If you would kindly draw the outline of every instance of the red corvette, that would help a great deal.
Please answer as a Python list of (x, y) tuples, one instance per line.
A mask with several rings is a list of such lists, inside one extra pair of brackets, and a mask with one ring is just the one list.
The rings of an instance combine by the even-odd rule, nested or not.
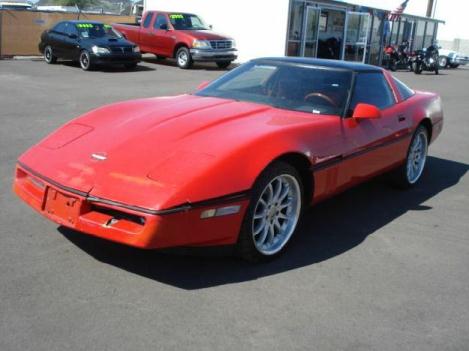
[(428, 145), (441, 133), (443, 117), (440, 98), (432, 93), (414, 91), (378, 67), (347, 62), (296, 58), (267, 58), (253, 60), (224, 75), (191, 95), (136, 100), (109, 105), (90, 112), (66, 124), (24, 153), (17, 162), (14, 190), (29, 205), (46, 217), (62, 225), (106, 239), (142, 248), (236, 244), (242, 257), (255, 260), (280, 253), (293, 234), (304, 207), (389, 170), (401, 186), (410, 187), (418, 181), (424, 169)]

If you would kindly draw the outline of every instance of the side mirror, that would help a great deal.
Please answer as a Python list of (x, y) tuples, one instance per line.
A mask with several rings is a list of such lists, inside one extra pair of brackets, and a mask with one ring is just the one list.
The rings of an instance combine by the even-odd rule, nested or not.
[(78, 39), (78, 36), (75, 34), (70, 34), (67, 36), (71, 39)]
[(210, 84), (210, 81), (204, 81), (197, 86), (197, 90), (201, 90), (203, 89)]
[(163, 30), (168, 30), (168, 24), (166, 23), (162, 23), (164, 24), (161, 24), (159, 28)]
[(361, 103), (357, 104), (353, 112), (353, 113), (352, 117), (356, 120), (367, 119), (376, 119), (381, 118), (381, 112), (376, 106), (369, 104), (368, 104)]
[(210, 24), (209, 27), (211, 29), (213, 29), (213, 25)]

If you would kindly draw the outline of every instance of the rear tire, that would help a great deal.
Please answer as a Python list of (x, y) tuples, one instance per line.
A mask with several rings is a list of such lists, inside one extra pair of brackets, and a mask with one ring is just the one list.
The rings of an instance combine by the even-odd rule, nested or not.
[(413, 136), (407, 152), (407, 156), (404, 164), (391, 173), (392, 181), (393, 184), (402, 189), (407, 189), (418, 183), (423, 173), (428, 152), (428, 142), (429, 132), (425, 126), (420, 125), (416, 130)]
[(299, 175), (296, 169), (287, 163), (281, 162), (275, 162), (266, 168), (258, 178), (253, 187), (250, 203), (244, 217), (237, 244), (238, 252), (242, 258), (252, 262), (256, 262), (278, 256), (283, 251), (296, 230), (301, 213), (303, 200), (303, 186)]
[(217, 61), (216, 64), (219, 68), (224, 69), (228, 68), (230, 66), (231, 62), (232, 61)]
[(80, 54), (79, 59), (79, 63), (82, 70), (86, 71), (90, 71), (93, 67), (90, 56), (89, 52), (87, 50), (83, 50)]
[(439, 68), (437, 63), (435, 66), (435, 74), (438, 75), (439, 73)]
[(57, 57), (53, 55), (53, 51), (51, 45), (50, 47), (49, 45), (45, 47), (44, 52), (44, 59), (46, 63), (51, 64), (55, 64), (57, 61)]
[(193, 62), (189, 49), (186, 47), (182, 47), (180, 48), (179, 48), (176, 54), (176, 59), (178, 67), (182, 69), (188, 69), (192, 67)]

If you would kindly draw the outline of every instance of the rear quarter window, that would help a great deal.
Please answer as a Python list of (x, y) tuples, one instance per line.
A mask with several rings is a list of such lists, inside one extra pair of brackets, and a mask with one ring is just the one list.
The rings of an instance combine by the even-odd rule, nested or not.
[(401, 96), (403, 100), (406, 100), (415, 94), (415, 92), (402, 82), (401, 81), (394, 77), (393, 76), (394, 81)]
[(378, 72), (365, 72), (356, 74), (355, 84), (352, 97), (350, 104), (350, 109), (353, 111), (358, 103), (364, 103), (373, 105), (381, 109), (385, 109), (393, 105), (395, 101), (393, 93), (383, 74)]
[(153, 17), (153, 13), (148, 13), (145, 18), (143, 25), (144, 28), (148, 28), (149, 27)]

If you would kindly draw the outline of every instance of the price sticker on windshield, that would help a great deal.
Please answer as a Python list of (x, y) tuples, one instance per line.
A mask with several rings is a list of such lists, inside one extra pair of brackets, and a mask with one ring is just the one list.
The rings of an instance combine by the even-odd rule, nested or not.
[(184, 19), (184, 16), (181, 14), (171, 14), (168, 16), (172, 19)]

